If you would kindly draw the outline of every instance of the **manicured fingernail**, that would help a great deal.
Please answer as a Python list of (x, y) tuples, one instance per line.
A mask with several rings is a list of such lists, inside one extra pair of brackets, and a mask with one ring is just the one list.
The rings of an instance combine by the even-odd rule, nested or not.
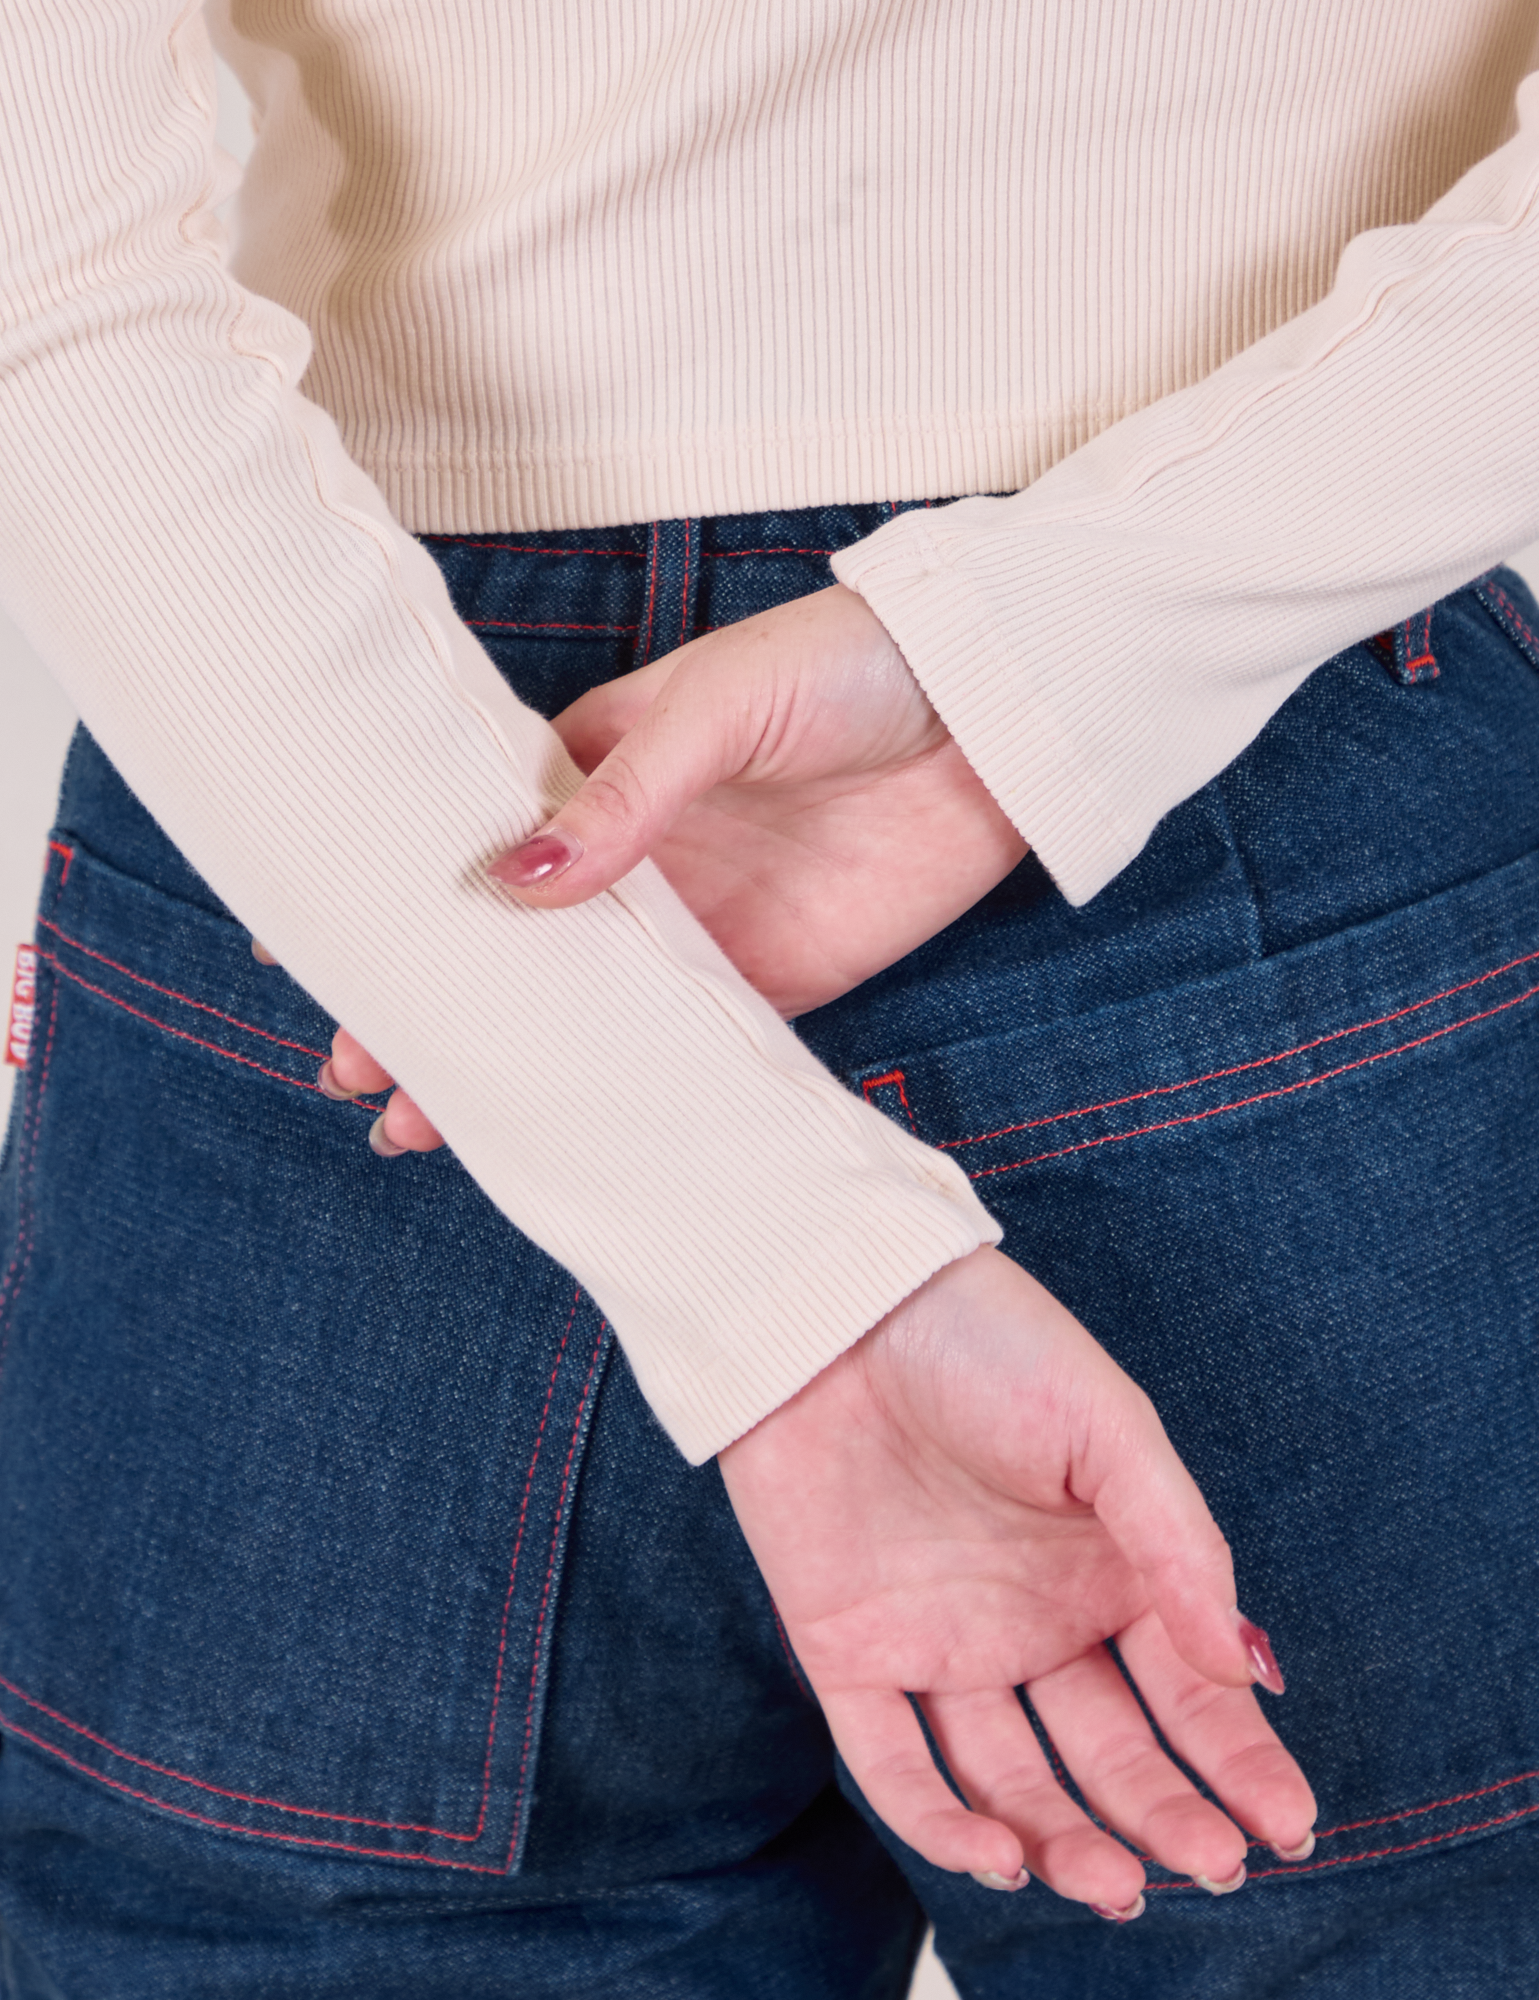
[(277, 958), (253, 936), (250, 946), (252, 956), (259, 963), (265, 966), (273, 966), (278, 964)]
[(1237, 1871), (1232, 1877), (1218, 1883), (1202, 1875), (1193, 1876), (1195, 1883), (1213, 1895), (1218, 1896), (1233, 1893), (1243, 1886), (1247, 1878), (1246, 1866), (1242, 1863)]
[(549, 882), (565, 872), (585, 851), (581, 840), (562, 829), (552, 828), (536, 834), (500, 857), (490, 865), (488, 872), (493, 878), (510, 886), (521, 888)]
[(1288, 1850), (1274, 1845), (1271, 1851), (1280, 1859), (1286, 1861), (1298, 1861), (1308, 1858), (1314, 1851), (1316, 1844), (1316, 1833), (1312, 1829), (1301, 1844), (1294, 1849)]
[(382, 1112), (372, 1123), (369, 1132), (369, 1144), (376, 1153), (385, 1159), (398, 1157), (409, 1149), (395, 1143), (385, 1132), (385, 1113)]
[(352, 1102), (360, 1093), (348, 1090), (341, 1086), (334, 1074), (330, 1058), (321, 1064), (317, 1077), (317, 1084), (322, 1093), (334, 1101), (345, 1102)]
[(1093, 1913), (1106, 1920), (1117, 1923), (1128, 1923), (1145, 1913), (1146, 1899), (1141, 1891), (1133, 1903), (1121, 1910), (1094, 1904), (1089, 1906)]
[(1248, 1655), (1254, 1679), (1269, 1692), (1281, 1696), (1285, 1691), (1285, 1683), (1266, 1632), (1237, 1612), (1236, 1616), (1239, 1635)]
[(1030, 1880), (1028, 1871), (1023, 1867), (1014, 1879), (1006, 1878), (994, 1870), (974, 1872), (973, 1878), (979, 1885), (996, 1891), (1015, 1892), (1027, 1886)]

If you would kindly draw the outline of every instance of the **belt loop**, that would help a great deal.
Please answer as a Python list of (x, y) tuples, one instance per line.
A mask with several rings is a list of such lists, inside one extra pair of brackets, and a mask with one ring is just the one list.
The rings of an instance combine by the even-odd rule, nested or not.
[(696, 517), (653, 522), (650, 526), (641, 613), (638, 625), (635, 664), (639, 667), (672, 651), (694, 636), (700, 572), (701, 521)]
[(1500, 566), (1475, 579), (1470, 587), (1486, 610), (1535, 668), (1539, 668), (1539, 632), (1501, 581), (1502, 571)]
[(1439, 673), (1432, 640), (1433, 607), (1427, 607), (1388, 631), (1376, 635), (1373, 642), (1396, 680), (1408, 686), (1435, 679)]

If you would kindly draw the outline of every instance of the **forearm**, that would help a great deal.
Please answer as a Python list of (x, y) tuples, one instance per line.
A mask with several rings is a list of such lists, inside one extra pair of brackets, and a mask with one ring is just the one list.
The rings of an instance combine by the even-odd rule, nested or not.
[(51, 0), (7, 13), (0, 74), (0, 421), (8, 446), (0, 464), (0, 590), (127, 779), (241, 919), (408, 1084), (500, 1209), (576, 1274), (611, 1317), (660, 1416), (689, 1455), (704, 1458), (793, 1392), (935, 1269), (997, 1234), (960, 1173), (844, 1092), (735, 973), (650, 867), (582, 910), (526, 911), (485, 879), (485, 862), (540, 821), (575, 779), (548, 725), (515, 701), (451, 608), (437, 572), (343, 452), (331, 422), (297, 392), (308, 343), (297, 321), (232, 284), (212, 237), (211, 96), (200, 26), (160, 0), (105, 11), (88, 0)]
[(1539, 296), (1539, 75), (1522, 86), (1518, 135), (1463, 177), (1416, 225), (1367, 232), (1350, 243), (1329, 296), (1198, 383), (1117, 423), (1019, 495), (906, 514), (834, 560), (836, 574), (868, 599), (972, 763), (1072, 901), (1086, 901), (1140, 850), (1159, 818), (1237, 756), (1314, 666), (1356, 640), (1397, 623), (1539, 535), (1539, 380), (1532, 359)]

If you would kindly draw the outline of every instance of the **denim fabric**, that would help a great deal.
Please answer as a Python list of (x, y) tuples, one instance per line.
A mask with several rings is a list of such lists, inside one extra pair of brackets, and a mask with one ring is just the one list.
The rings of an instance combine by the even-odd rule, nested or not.
[[(1252, 1852), (1252, 1883), (1220, 1902), (1154, 1868), (1147, 1916), (1115, 1929), (1039, 1886), (1006, 1898), (928, 1868), (875, 1824), (842, 1773), (711, 1468), (686, 1468), (650, 1416), (590, 1300), (489, 1206), (448, 1154), (381, 1162), (364, 1143), (369, 1112), (321, 1098), (312, 1079), (333, 1026), (284, 973), (255, 965), (244, 933), (82, 733), (71, 754), (40, 905), (40, 1024), (14, 1106), (0, 1189), (8, 1265), (0, 1292), (0, 1993), (81, 2000), (475, 2000), (507, 1995), (901, 1995), (926, 1915), (965, 1998), (1509, 1996), (1539, 1979), (1539, 1670), (1529, 1633), (1539, 1535), (1539, 611), (1513, 575), (1500, 571), (1322, 666), (1233, 767), (1165, 820), (1144, 855), (1084, 910), (1067, 907), (1032, 858), (941, 937), (798, 1028), (850, 1087), (960, 1160), (1006, 1228), (1005, 1246), (1066, 1301), (1149, 1391), (1235, 1547), (1243, 1606), (1272, 1632), (1290, 1687), (1269, 1711), (1318, 1790), (1322, 1839), (1307, 1864)], [(520, 695), (545, 712), (685, 639), (828, 582), (827, 556), (893, 511), (854, 507), (542, 535), (430, 538), (458, 605)]]

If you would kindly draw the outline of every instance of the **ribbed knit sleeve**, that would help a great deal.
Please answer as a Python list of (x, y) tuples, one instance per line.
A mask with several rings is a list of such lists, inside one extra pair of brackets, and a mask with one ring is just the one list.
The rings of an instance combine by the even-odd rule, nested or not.
[(487, 884), (484, 862), (536, 825), (576, 780), (548, 725), (516, 702), (452, 610), (436, 570), (344, 453), (331, 420), (296, 391), (311, 348), (299, 321), (232, 282), (216, 239), (212, 60), (197, 10), (171, 0), (8, 0), (0, 35), (0, 590), (115, 763), (231, 907), (415, 1095), (498, 1206), (584, 1283), (613, 1323), (652, 1405), (686, 1454), (701, 1459), (755, 1423), (935, 1270), (998, 1233), (959, 1172), (843, 1091), (730, 967), (649, 866), (580, 911), (531, 913)]
[(1353, 641), (1393, 625), (1539, 536), (1539, 74), (1519, 87), (1517, 134), (1468, 172), (1415, 224), (1369, 230), (1349, 242), (1328, 295), (1200, 381), (1115, 423), (1018, 494), (902, 516), (834, 560), (835, 572), (880, 615), (973, 765), (1072, 902), (1087, 901), (1138, 852), (1163, 814), (1231, 762), (1314, 666)]

